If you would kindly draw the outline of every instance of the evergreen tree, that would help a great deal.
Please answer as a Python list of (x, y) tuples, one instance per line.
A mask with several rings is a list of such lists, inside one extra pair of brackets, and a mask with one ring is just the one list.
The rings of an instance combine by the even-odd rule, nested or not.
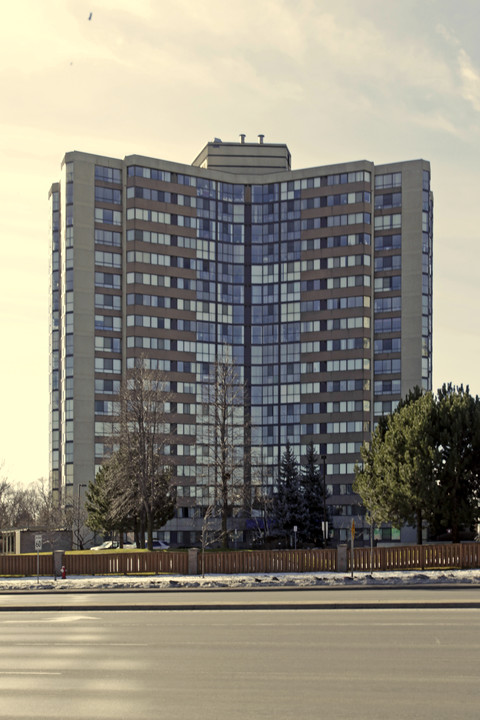
[(304, 464), (302, 470), (304, 494), (304, 498), (306, 509), (306, 526), (304, 530), (304, 538), (307, 542), (312, 543), (317, 546), (323, 541), (322, 523), (327, 519), (324, 506), (324, 480), (319, 464), (319, 459), (314, 447), (312, 440), (308, 445)]
[(438, 504), (439, 519), (445, 528), (451, 531), (452, 541), (458, 542), (460, 538), (460, 531), (462, 527), (470, 529), (479, 518), (480, 484), (480, 398), (470, 396), (468, 386), (465, 391), (463, 386), (458, 387), (448, 384), (441, 387), (437, 394), (435, 418), (436, 451), (435, 478), (439, 490), (440, 500)]
[(367, 509), (376, 522), (389, 522), (399, 527), (406, 523), (417, 526), (417, 542), (421, 545), (423, 520), (431, 521), (436, 506), (437, 490), (433, 474), (434, 439), (432, 433), (432, 416), (434, 405), (432, 394), (426, 393), (414, 401), (405, 403), (401, 408), (388, 417), (386, 425), (378, 426), (373, 435), (371, 445), (362, 447), (363, 468), (357, 468), (356, 475), (355, 491), (360, 494)]
[(290, 537), (296, 525), (299, 537), (304, 537), (308, 523), (304, 494), (299, 467), (289, 443), (288, 442), (282, 457), (279, 471), (278, 490), (273, 503), (273, 525), (284, 538)]
[(106, 463), (99, 468), (94, 481), (90, 481), (86, 493), (86, 499), (85, 506), (88, 514), (87, 525), (93, 532), (103, 535), (109, 534), (115, 530), (115, 524), (111, 515), (111, 491), (109, 486), (108, 469), (108, 464)]
[(452, 532), (452, 541), (458, 542), (461, 527), (472, 527), (479, 517), (480, 481), (480, 399), (470, 396), (468, 389), (456, 388), (450, 384), (442, 387), (435, 398), (431, 393), (420, 394), (415, 390), (375, 430), (370, 443), (363, 446), (361, 451), (363, 466), (356, 469), (355, 491), (360, 494), (366, 508), (375, 522), (389, 522), (397, 526), (407, 523), (417, 526), (417, 543), (422, 542), (422, 525), (425, 520), (432, 528), (439, 521)]

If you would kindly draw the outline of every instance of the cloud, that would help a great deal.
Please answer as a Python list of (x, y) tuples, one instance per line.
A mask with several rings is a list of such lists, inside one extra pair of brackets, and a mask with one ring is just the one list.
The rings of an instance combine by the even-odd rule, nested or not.
[(443, 24), (440, 23), (436, 25), (435, 31), (444, 38), (447, 42), (453, 46), (459, 46), (459, 41), (456, 35), (451, 30), (446, 28)]
[(475, 69), (471, 60), (463, 48), (459, 50), (458, 57), (458, 61), (460, 76), (462, 82), (460, 92), (463, 98), (471, 103), (474, 109), (478, 112), (480, 111), (480, 73)]

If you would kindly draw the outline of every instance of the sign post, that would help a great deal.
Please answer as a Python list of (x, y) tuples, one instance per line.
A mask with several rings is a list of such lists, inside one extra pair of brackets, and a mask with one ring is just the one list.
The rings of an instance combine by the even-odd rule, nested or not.
[(328, 527), (328, 521), (324, 520), (321, 522), (322, 532), (323, 544), (326, 549), (327, 543), (329, 530)]
[(39, 582), (39, 554), (42, 549), (42, 535), (40, 534), (36, 534), (35, 537), (35, 549), (37, 553), (37, 585)]
[(352, 517), (351, 530), (351, 577), (353, 580), (354, 572), (354, 548), (355, 526), (355, 522), (353, 518)]

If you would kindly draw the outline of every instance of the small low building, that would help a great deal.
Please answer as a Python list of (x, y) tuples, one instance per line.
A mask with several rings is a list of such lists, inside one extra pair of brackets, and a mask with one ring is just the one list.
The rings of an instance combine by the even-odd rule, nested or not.
[(36, 538), (41, 537), (41, 552), (51, 552), (55, 550), (72, 550), (72, 534), (71, 530), (61, 528), (53, 530), (38, 526), (40, 527), (18, 528), (0, 530), (0, 554), (15, 554), (32, 553), (36, 552)]

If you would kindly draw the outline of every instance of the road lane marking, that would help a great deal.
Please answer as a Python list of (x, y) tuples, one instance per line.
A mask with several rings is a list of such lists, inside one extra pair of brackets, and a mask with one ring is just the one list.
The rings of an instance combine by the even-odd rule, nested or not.
[(149, 643), (116, 643), (96, 642), (93, 640), (89, 642), (76, 642), (74, 639), (69, 642), (42, 642), (40, 641), (36, 643), (31, 642), (29, 643), (16, 642), (12, 643), (5, 642), (4, 645), (14, 645), (18, 647), (49, 647), (54, 646), (81, 647), (85, 646), (86, 647), (149, 647)]
[(42, 675), (40, 676), (49, 675), (62, 675), (62, 672), (38, 671), (0, 671), (0, 676), (5, 675), (26, 675), (30, 676), (33, 675)]

